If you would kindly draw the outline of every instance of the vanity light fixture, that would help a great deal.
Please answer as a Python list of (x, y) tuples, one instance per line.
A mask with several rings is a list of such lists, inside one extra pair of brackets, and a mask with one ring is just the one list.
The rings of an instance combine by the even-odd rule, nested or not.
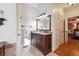
[(74, 5), (71, 3), (69, 3), (69, 5)]
[(71, 6), (75, 5), (72, 3), (67, 3), (67, 5)]
[(41, 15), (36, 18), (39, 19), (43, 17), (45, 17), (49, 15), (48, 13), (41, 13), (43, 14), (39, 14)]

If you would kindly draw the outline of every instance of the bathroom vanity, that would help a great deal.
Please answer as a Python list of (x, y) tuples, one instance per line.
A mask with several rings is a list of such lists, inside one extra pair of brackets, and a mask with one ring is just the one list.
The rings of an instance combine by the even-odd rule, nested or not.
[(31, 34), (31, 44), (37, 48), (45, 55), (52, 51), (52, 33), (50, 32), (44, 32), (36, 31), (32, 31)]
[[(38, 18), (36, 22), (36, 30), (31, 32), (31, 44), (37, 48), (45, 55), (52, 51), (52, 38), (51, 25), (51, 15), (46, 15), (48, 14), (44, 13), (42, 14), (38, 17)], [(42, 16), (43, 14), (43, 18)], [(44, 17), (44, 15), (45, 15), (45, 16)], [(40, 16), (41, 16), (41, 17), (40, 18)]]

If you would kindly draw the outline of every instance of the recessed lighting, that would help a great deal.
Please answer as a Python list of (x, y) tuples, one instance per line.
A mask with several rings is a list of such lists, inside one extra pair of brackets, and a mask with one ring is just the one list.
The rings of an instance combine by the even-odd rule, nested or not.
[(71, 6), (75, 4), (71, 3), (67, 3), (67, 5), (70, 5)]

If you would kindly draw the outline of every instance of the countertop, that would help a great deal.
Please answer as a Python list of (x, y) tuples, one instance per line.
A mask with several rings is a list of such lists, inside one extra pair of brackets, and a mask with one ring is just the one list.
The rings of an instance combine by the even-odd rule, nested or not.
[(31, 31), (31, 33), (34, 33), (44, 35), (48, 35), (53, 33), (50, 31), (44, 32), (46, 31)]

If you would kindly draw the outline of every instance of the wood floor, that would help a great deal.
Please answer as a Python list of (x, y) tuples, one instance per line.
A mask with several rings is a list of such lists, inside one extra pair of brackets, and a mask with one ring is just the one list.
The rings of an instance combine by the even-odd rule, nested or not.
[(59, 55), (62, 56), (79, 56), (79, 40), (70, 39), (64, 44), (60, 45), (58, 49), (55, 51), (54, 52)]
[[(5, 47), (5, 56), (15, 56), (16, 54), (16, 46), (15, 45), (17, 44), (6, 44)], [(0, 54), (0, 56), (2, 56), (1, 52)], [(1, 48), (0, 50), (1, 51)]]

